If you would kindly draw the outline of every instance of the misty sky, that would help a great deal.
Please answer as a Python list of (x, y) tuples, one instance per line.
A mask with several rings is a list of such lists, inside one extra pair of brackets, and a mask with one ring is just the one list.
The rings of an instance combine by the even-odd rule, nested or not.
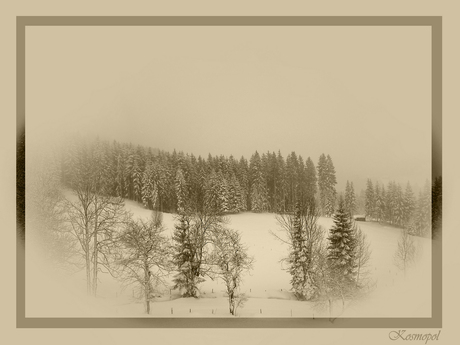
[(28, 27), (26, 33), (26, 122), (27, 148), (37, 148), (68, 137), (74, 133), (154, 147), (169, 151), (174, 149), (207, 157), (208, 154), (250, 158), (253, 152), (280, 151), (284, 157), (292, 151), (317, 163), (321, 153), (330, 154), (335, 165), (340, 191), (348, 178), (360, 189), (367, 178), (384, 182), (395, 180), (405, 185), (407, 181), (419, 188), (431, 174), (431, 37), (429, 27)]

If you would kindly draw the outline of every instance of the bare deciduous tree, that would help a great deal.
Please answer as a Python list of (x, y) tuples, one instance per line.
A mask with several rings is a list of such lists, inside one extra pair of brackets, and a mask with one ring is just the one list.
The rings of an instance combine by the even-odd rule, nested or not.
[(193, 212), (185, 209), (177, 219), (176, 230), (174, 236), (175, 246), (174, 263), (178, 272), (174, 278), (175, 288), (181, 289), (184, 297), (199, 297), (198, 284), (204, 281), (203, 277), (212, 275), (212, 264), (210, 256), (213, 246), (214, 237), (222, 231), (227, 220), (216, 212), (211, 209), (204, 209), (200, 211)]
[(75, 243), (72, 236), (67, 231), (65, 222), (64, 203), (65, 199), (62, 192), (62, 187), (60, 184), (60, 173), (56, 158), (52, 154), (41, 159), (37, 158), (28, 162), (27, 195), (27, 209), (26, 220), (29, 239), (33, 239), (33, 243), (46, 260), (51, 264), (53, 268), (73, 271), (72, 259), (75, 252)]
[(407, 270), (409, 266), (413, 263), (415, 259), (416, 249), (414, 241), (409, 233), (409, 230), (405, 229), (402, 229), (401, 232), (394, 258), (395, 259), (395, 263), (398, 268), (403, 271), (404, 275), (406, 275)]
[(86, 271), (87, 293), (95, 296), (97, 292), (98, 273), (104, 268), (111, 274), (111, 249), (113, 245), (113, 237), (120, 227), (128, 221), (129, 216), (124, 207), (124, 200), (119, 197), (110, 196), (105, 189), (104, 176), (104, 164), (98, 158), (98, 154), (83, 146), (74, 149), (65, 165), (65, 176), (67, 184), (70, 189), (70, 194), (65, 203), (66, 219), (69, 226), (69, 232), (80, 245), (80, 253), (83, 259), (83, 266)]
[(162, 220), (161, 213), (154, 211), (151, 219), (147, 222), (142, 220), (132, 221), (128, 224), (126, 230), (117, 237), (118, 253), (116, 262), (119, 268), (119, 278), (122, 282), (124, 287), (128, 286), (132, 284), (136, 284), (140, 287), (145, 303), (146, 313), (150, 314), (150, 302), (157, 288), (167, 285), (164, 279), (172, 269), (170, 262), (170, 248), (168, 239), (163, 235), (164, 229), (162, 225)]
[(369, 266), (371, 255), (370, 243), (368, 242), (366, 234), (362, 231), (360, 227), (354, 223), (353, 226), (354, 235), (356, 240), (355, 258), (356, 270), (356, 285), (360, 288), (365, 286), (369, 286), (370, 280), (370, 275)]
[(216, 275), (225, 283), (229, 306), (229, 311), (231, 315), (235, 315), (238, 308), (243, 306), (247, 299), (244, 293), (239, 292), (243, 274), (251, 269), (254, 261), (254, 259), (248, 255), (246, 247), (241, 242), (241, 236), (238, 231), (225, 228), (214, 237), (214, 241), (215, 249), (213, 253), (213, 260), (217, 268)]
[(319, 210), (315, 207), (314, 203), (310, 203), (306, 206), (298, 205), (296, 213), (292, 214), (281, 213), (276, 215), (277, 222), (280, 226), (280, 231), (281, 235), (271, 232), (279, 241), (289, 246), (289, 256), (281, 260), (288, 264), (288, 269), (293, 277), (291, 281), (291, 285), (298, 299), (312, 300), (317, 296), (318, 290), (317, 277), (320, 254), (323, 241), (325, 237), (325, 230), (318, 224)]

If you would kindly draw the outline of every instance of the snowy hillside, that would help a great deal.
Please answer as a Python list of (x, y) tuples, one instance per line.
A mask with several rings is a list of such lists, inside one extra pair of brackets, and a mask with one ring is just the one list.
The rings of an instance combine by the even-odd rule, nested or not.
[[(165, 286), (163, 293), (152, 304), (150, 316), (145, 314), (142, 302), (133, 297), (135, 290), (130, 287), (122, 291), (119, 283), (108, 274), (100, 274), (97, 298), (86, 296), (85, 277), (83, 272), (64, 277), (56, 277), (49, 273), (49, 269), (41, 263), (31, 244), (27, 246), (26, 265), (26, 317), (98, 316), (119, 317), (229, 317), (227, 300), (224, 294), (224, 286), (221, 281), (208, 279), (200, 285), (200, 298), (181, 298), (177, 292)], [(417, 263), (405, 276), (395, 267), (393, 259), (400, 233), (399, 229), (369, 222), (358, 223), (371, 244), (371, 273), (376, 286), (364, 299), (350, 302), (341, 316), (351, 317), (431, 317), (431, 243), (429, 239), (415, 237), (419, 254)], [(300, 317), (327, 316), (327, 312), (311, 302), (297, 301), (290, 291), (290, 274), (284, 270), (280, 260), (287, 255), (287, 246), (279, 242), (270, 232), (277, 232), (279, 227), (273, 213), (242, 213), (229, 216), (230, 222), (228, 226), (241, 232), (243, 242), (247, 245), (249, 253), (255, 258), (254, 267), (250, 274), (243, 276), (242, 290), (249, 298), (244, 307), (237, 310), (238, 317)], [(126, 201), (126, 208), (132, 212), (135, 218), (149, 218), (151, 212), (135, 202)], [(174, 214), (163, 214), (163, 222), (169, 237), (174, 228)], [(320, 217), (320, 224), (329, 229), (332, 225), (332, 219)]]

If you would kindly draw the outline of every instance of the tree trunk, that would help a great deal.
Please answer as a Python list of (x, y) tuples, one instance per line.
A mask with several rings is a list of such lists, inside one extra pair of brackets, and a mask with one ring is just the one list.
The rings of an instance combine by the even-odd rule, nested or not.
[(332, 317), (333, 308), (331, 299), (329, 297), (328, 301), (329, 309), (329, 313), (331, 319)]
[[(230, 286), (227, 285), (228, 300), (229, 306), (229, 311), (231, 315), (234, 315), (234, 293), (231, 289)], [(228, 282), (227, 283), (228, 285)]]
[(98, 264), (98, 225), (97, 202), (97, 198), (96, 196), (95, 203), (95, 220), (93, 238), (93, 287), (92, 285), (93, 290), (92, 292), (95, 297), (97, 293), (97, 286)]
[(97, 237), (95, 233), (94, 241), (93, 264), (93, 287), (92, 285), (93, 291), (93, 295), (96, 296), (97, 292), (97, 283), (98, 263), (98, 257), (97, 238)]
[(150, 303), (149, 299), (150, 295), (150, 274), (149, 267), (146, 265), (145, 264), (144, 270), (145, 276), (144, 274), (145, 279), (144, 284), (144, 291), (146, 307), (146, 313), (149, 314), (150, 314)]
[(92, 291), (91, 270), (90, 246), (90, 241), (91, 241), (88, 228), (88, 224), (86, 222), (85, 227), (85, 236), (84, 240), (85, 250), (85, 260), (87, 288), (87, 295), (91, 295)]
[(358, 260), (357, 273), (356, 281), (356, 285), (359, 285), (360, 274), (361, 264), (361, 260)]
[(87, 294), (91, 296), (92, 290), (91, 271), (91, 263), (89, 250), (89, 246), (87, 246), (85, 255), (86, 267), (86, 272), (87, 290)]

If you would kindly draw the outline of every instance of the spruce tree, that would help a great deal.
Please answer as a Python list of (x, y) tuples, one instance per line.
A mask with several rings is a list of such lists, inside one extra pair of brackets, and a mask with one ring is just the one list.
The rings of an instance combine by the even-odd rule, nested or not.
[(213, 169), (207, 177), (205, 184), (205, 198), (204, 203), (206, 209), (211, 210), (215, 213), (221, 213), (221, 199), (219, 194), (220, 186), (218, 176)]
[(335, 168), (331, 158), (328, 154), (326, 158), (327, 166), (327, 187), (326, 210), (326, 214), (327, 216), (331, 216), (334, 212), (337, 192), (336, 193), (335, 185), (337, 184)]
[(323, 215), (330, 217), (334, 212), (335, 205), (337, 192), (336, 193), (335, 185), (337, 184), (335, 168), (331, 158), (328, 154), (326, 157), (323, 153), (320, 157), (319, 162), (317, 167), (318, 171), (318, 177), (319, 197), (320, 205)]
[(204, 281), (197, 270), (198, 264), (196, 261), (196, 252), (197, 248), (193, 234), (192, 227), (191, 217), (185, 213), (181, 213), (178, 217), (173, 237), (174, 245), (174, 249), (173, 262), (176, 267), (177, 273), (172, 281), (175, 283), (174, 289), (180, 289), (183, 297), (198, 297), (198, 284)]
[(186, 182), (181, 168), (179, 168), (176, 173), (175, 182), (175, 188), (177, 203), (177, 212), (180, 213), (184, 212), (186, 208), (186, 203), (188, 199)]
[(349, 182), (347, 179), (345, 194), (345, 199), (344, 204), (345, 202), (345, 209), (350, 215), (352, 217), (356, 209), (356, 199), (354, 191), (353, 182)]
[(286, 170), (284, 158), (282, 156), (279, 150), (276, 159), (277, 160), (278, 176), (275, 182), (275, 212), (286, 212), (286, 196), (287, 192), (286, 179)]
[(387, 208), (386, 204), (387, 198), (387, 193), (385, 187), (386, 186), (382, 183), (380, 194), (380, 203), (376, 206), (378, 206), (378, 211), (379, 217), (381, 220), (382, 221), (387, 221)]
[(218, 205), (217, 212), (220, 214), (228, 213), (230, 210), (230, 203), (229, 199), (230, 187), (226, 177), (220, 170), (217, 174), (216, 179), (215, 191), (218, 201)]
[(423, 191), (419, 192), (419, 197), (417, 203), (416, 218), (416, 222), (417, 234), (420, 236), (425, 236), (430, 233), (431, 225), (431, 212), (432, 214), (431, 205), (431, 189), (430, 182), (426, 181)]
[(388, 183), (386, 202), (387, 218), (390, 223), (393, 224), (395, 223), (396, 215), (396, 208), (397, 188), (396, 184), (393, 180)]
[(268, 192), (266, 180), (262, 167), (261, 160), (259, 155), (257, 151), (251, 158), (250, 167), (250, 190), (251, 210), (255, 212), (263, 212), (268, 210)]
[(321, 154), (317, 167), (318, 173), (318, 178), (319, 198), (319, 202), (321, 211), (323, 215), (326, 214), (326, 203), (328, 186), (327, 177), (327, 165), (326, 156), (323, 154)]
[(367, 181), (366, 193), (365, 210), (366, 216), (367, 216), (372, 219), (374, 217), (375, 211), (374, 212), (375, 206), (375, 201), (374, 190), (372, 182), (369, 178)]
[(405, 209), (403, 192), (402, 191), (402, 187), (398, 184), (397, 183), (395, 187), (394, 202), (394, 220), (396, 224), (396, 225), (401, 226), (403, 225), (404, 219), (404, 209)]
[(312, 254), (309, 250), (308, 240), (304, 223), (302, 219), (302, 208), (300, 202), (296, 202), (292, 225), (292, 248), (289, 257), (288, 257), (289, 271), (291, 275), (291, 283), (292, 289), (297, 298), (301, 300), (309, 300), (315, 296), (316, 288), (313, 279), (313, 275), (311, 271)]
[(315, 202), (315, 199), (317, 191), (317, 180), (316, 169), (314, 164), (310, 157), (308, 157), (306, 161), (305, 168), (305, 172), (306, 178), (305, 176), (306, 184), (306, 191), (307, 205), (312, 207)]
[(289, 211), (294, 211), (295, 203), (297, 199), (298, 189), (298, 161), (297, 156), (295, 152), (291, 152), (291, 154), (287, 156), (286, 160), (287, 196), (288, 196), (287, 201), (287, 207)]
[(407, 228), (410, 223), (414, 213), (415, 207), (415, 197), (409, 182), (408, 182), (405, 189), (403, 205), (404, 205), (404, 209), (403, 220), (404, 226)]
[(241, 202), (244, 210), (249, 210), (250, 208), (250, 193), (249, 170), (248, 163), (246, 159), (242, 156), (239, 161), (238, 166), (238, 172), (237, 177), (240, 184), (242, 197), (242, 201)]
[(265, 180), (263, 176), (262, 172), (259, 172), (252, 184), (251, 193), (251, 199), (252, 211), (257, 212), (263, 212), (268, 210), (268, 193)]
[(349, 215), (344, 208), (344, 203), (342, 199), (340, 199), (338, 208), (333, 217), (334, 224), (330, 231), (328, 239), (329, 243), (328, 248), (328, 263), (335, 281), (346, 286), (351, 286), (355, 283), (356, 271), (355, 253), (356, 245), (356, 241), (354, 234), (352, 222)]
[(377, 181), (375, 184), (375, 199), (374, 197), (375, 204), (374, 211), (375, 217), (377, 220), (378, 221), (382, 221), (383, 219), (383, 214), (382, 209), (383, 211), (382, 205), (383, 201), (382, 190), (379, 183)]
[(239, 212), (237, 194), (237, 185), (236, 187), (237, 182), (236, 178), (234, 174), (233, 173), (228, 182), (228, 211), (232, 213), (237, 213)]
[(158, 191), (155, 182), (155, 168), (152, 163), (148, 163), (146, 166), (142, 176), (142, 185), (141, 196), (144, 207), (151, 209), (155, 209), (157, 205)]
[(142, 201), (142, 175), (141, 171), (142, 167), (142, 163), (138, 154), (135, 154), (133, 158), (133, 167), (131, 172), (132, 176), (131, 177), (133, 185), (133, 196), (134, 200), (138, 202)]

